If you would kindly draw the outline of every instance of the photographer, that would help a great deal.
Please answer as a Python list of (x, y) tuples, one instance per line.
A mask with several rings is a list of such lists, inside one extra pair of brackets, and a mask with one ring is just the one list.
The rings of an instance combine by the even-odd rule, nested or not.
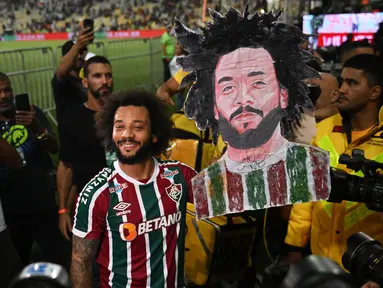
[[(313, 144), (330, 152), (331, 166), (342, 169), (350, 174), (362, 176), (360, 172), (356, 173), (337, 162), (340, 155), (344, 153), (351, 155), (352, 149), (359, 149), (364, 150), (365, 158), (381, 162), (379, 155), (383, 152), (383, 138), (381, 137), (383, 125), (383, 117), (379, 117), (379, 110), (381, 106), (381, 98), (383, 78), (379, 58), (374, 55), (361, 54), (354, 57), (345, 62), (341, 76), (342, 81), (337, 106), (340, 113), (324, 120), (318, 124), (318, 131)], [(369, 210), (365, 204), (346, 201), (339, 203), (332, 203), (325, 201), (294, 205), (290, 217), (288, 231), (285, 241), (290, 247), (288, 258), (291, 265), (302, 258), (302, 251), (310, 239), (310, 246), (313, 254), (327, 257), (342, 265), (342, 256), (345, 251), (347, 238), (355, 232), (362, 231), (381, 242), (383, 238), (383, 222), (379, 213)], [(372, 283), (368, 283), (363, 287), (374, 287)], [(338, 193), (334, 189), (331, 193)]]

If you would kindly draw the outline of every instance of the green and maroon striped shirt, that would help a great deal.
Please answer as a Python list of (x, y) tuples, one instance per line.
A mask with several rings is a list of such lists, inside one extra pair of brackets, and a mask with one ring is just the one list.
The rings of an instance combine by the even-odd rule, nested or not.
[(151, 179), (139, 181), (130, 177), (122, 171), (117, 161), (94, 177), (84, 188), (78, 199), (73, 230), (73, 234), (79, 237), (89, 239), (101, 239), (101, 244), (98, 260), (100, 267), (100, 287), (127, 288), (139, 288), (144, 287), (161, 288), (165, 287), (172, 288), (184, 287), (184, 259), (186, 202), (192, 202), (191, 179), (197, 174), (193, 169), (179, 162), (169, 161), (165, 162), (154, 159), (155, 163), (155, 168)]
[(330, 168), (329, 153), (313, 146), (289, 142), (273, 156), (274, 160), (270, 165), (268, 161), (249, 163), (236, 163), (239, 165), (233, 165), (234, 162), (227, 158), (227, 153), (218, 161), (205, 169), (192, 180), (192, 185), (197, 219), (209, 218), (232, 213), (242, 212), (248, 210), (255, 210), (292, 204), (324, 200), (328, 199), (330, 191)]

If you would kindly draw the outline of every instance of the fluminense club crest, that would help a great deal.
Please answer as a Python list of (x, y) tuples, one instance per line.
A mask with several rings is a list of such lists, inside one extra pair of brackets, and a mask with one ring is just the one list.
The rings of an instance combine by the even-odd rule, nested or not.
[(180, 200), (182, 196), (182, 185), (180, 184), (173, 184), (166, 188), (166, 192), (171, 199), (175, 202), (178, 203)]

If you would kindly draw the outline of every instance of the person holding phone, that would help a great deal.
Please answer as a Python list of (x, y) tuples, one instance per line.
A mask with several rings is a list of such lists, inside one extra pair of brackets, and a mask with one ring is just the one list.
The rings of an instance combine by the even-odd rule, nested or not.
[(58, 144), (47, 119), (42, 110), (36, 106), (30, 106), (28, 94), (22, 94), (14, 96), (10, 79), (6, 74), (0, 72), (0, 138), (12, 146), (18, 153), (22, 161), (21, 167), (7, 172), (0, 195), (5, 218), (12, 240), (24, 266), (29, 264), (31, 248), (34, 240), (39, 244), (47, 261), (67, 266), (69, 262), (68, 252), (70, 248), (62, 236), (57, 226), (58, 219), (54, 180), (52, 176), (53, 164), (48, 153), (54, 154), (58, 152)]
[(65, 43), (62, 47), (62, 59), (56, 72), (52, 80), (52, 87), (55, 101), (59, 135), (61, 140), (61, 137), (62, 128), (66, 121), (71, 118), (70, 114), (79, 106), (87, 100), (87, 89), (83, 88), (80, 72), (85, 63), (85, 59), (88, 53), (88, 45), (93, 42), (94, 36), (93, 25), (87, 22), (83, 24), (83, 28), (79, 33), (75, 42), (71, 40)]

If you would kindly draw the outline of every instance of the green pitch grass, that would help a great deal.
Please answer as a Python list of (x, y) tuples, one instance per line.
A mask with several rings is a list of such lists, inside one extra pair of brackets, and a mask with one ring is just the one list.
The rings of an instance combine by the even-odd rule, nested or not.
[[(66, 41), (26, 41), (18, 42), (0, 42), (0, 71), (6, 73), (10, 76), (15, 94), (24, 93), (29, 93), (31, 103), (45, 110), (54, 130), (56, 131), (54, 100), (51, 85), (52, 78), (61, 58), (61, 47)], [(110, 61), (113, 68), (115, 90), (135, 88), (144, 88), (154, 92), (162, 82), (163, 69), (161, 57), (161, 46), (159, 38), (150, 40), (146, 39), (126, 40), (97, 41), (89, 46), (89, 51), (99, 55), (105, 55)], [(51, 158), (57, 163), (57, 159), (55, 155)]]

